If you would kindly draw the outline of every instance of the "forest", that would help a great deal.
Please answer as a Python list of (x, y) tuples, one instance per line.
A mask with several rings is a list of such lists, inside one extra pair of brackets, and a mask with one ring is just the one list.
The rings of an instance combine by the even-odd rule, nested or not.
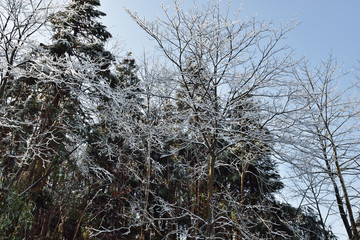
[[(287, 240), (328, 240), (339, 239), (332, 230), (330, 218), (335, 217), (349, 239), (360, 240), (360, 121), (359, 76), (342, 72), (342, 67), (332, 55), (315, 67), (306, 59), (296, 59), (286, 41), (287, 34), (298, 25), (292, 20), (279, 26), (254, 18), (244, 19), (223, 10), (224, 2), (210, 1), (208, 5), (195, 7), (189, 11), (182, 10), (182, 1), (172, 0), (172, 8), (163, 8), (165, 17), (154, 20), (145, 19), (130, 9), (123, 11), (157, 44), (157, 53), (136, 60), (129, 51), (117, 55), (118, 49), (107, 47), (112, 35), (100, 20), (106, 14), (100, 10), (100, 0), (66, 0), (66, 6), (55, 0), (0, 0), (0, 240), (36, 239), (47, 240), (119, 239), (162, 240), (189, 239), (258, 240), (262, 239)], [(285, 188), (301, 200), (296, 206), (292, 200), (278, 197)], [(292, 177), (286, 180), (280, 174), (281, 167)], [(351, 84), (345, 85), (338, 81), (349, 77)]]

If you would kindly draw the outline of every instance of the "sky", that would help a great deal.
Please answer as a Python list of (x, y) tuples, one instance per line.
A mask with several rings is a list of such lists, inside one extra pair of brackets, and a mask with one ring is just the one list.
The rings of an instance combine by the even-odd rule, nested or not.
[[(340, 62), (344, 64), (343, 68), (344, 72), (352, 71), (343, 80), (352, 82), (355, 79), (354, 74), (360, 75), (360, 0), (354, 0), (240, 0), (233, 0), (231, 6), (231, 10), (235, 12), (240, 8), (242, 18), (251, 18), (256, 15), (258, 20), (272, 21), (275, 26), (289, 21), (294, 17), (299, 25), (287, 35), (287, 44), (291, 46), (294, 50), (295, 56), (299, 58), (304, 56), (314, 65), (319, 64), (321, 60), (326, 60), (330, 54)], [(102, 5), (101, 10), (107, 14), (102, 20), (114, 37), (122, 42), (124, 51), (132, 51), (135, 58), (140, 58), (144, 51), (152, 52), (155, 43), (135, 24), (123, 8), (126, 7), (132, 11), (137, 12), (140, 17), (149, 20), (153, 20), (162, 14), (161, 4), (167, 6), (171, 6), (173, 0), (101, 0)], [(184, 0), (184, 9), (192, 8), (193, 4), (193, 0)], [(336, 221), (332, 226), (334, 232), (340, 231), (341, 227), (336, 225)], [(209, 0), (197, 0), (196, 5), (206, 4)], [(340, 235), (340, 240), (346, 239), (346, 237)], [(227, 1), (223, 1), (224, 6)]]
[[(360, 68), (360, 0), (354, 0), (252, 0), (233, 0), (231, 6), (234, 11), (242, 8), (242, 16), (250, 18), (256, 15), (258, 20), (272, 21), (275, 25), (289, 21), (294, 17), (299, 25), (288, 34), (287, 42), (295, 51), (296, 56), (300, 57), (304, 56), (310, 59), (311, 63), (317, 64), (321, 59), (326, 60), (330, 53), (337, 59), (339, 63), (344, 63), (344, 68), (347, 72), (352, 69)], [(161, 16), (162, 10), (160, 5), (171, 6), (173, 0), (101, 0), (102, 5), (101, 10), (108, 14), (102, 20), (114, 37), (122, 42), (124, 49), (132, 51), (136, 57), (140, 57), (144, 50), (148, 51), (152, 51), (154, 42), (149, 40), (149, 38), (132, 20), (122, 7), (128, 8), (148, 20), (154, 20), (157, 16)], [(193, 0), (184, 0), (185, 9), (193, 6)], [(197, 0), (197, 5), (206, 4), (207, 0)], [(227, 1), (223, 1), (224, 6)]]

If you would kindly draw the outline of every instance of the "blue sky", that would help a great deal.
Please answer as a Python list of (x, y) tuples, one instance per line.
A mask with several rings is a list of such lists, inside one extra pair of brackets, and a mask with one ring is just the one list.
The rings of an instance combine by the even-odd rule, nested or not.
[[(287, 35), (287, 44), (291, 46), (295, 51), (296, 57), (300, 57), (304, 56), (310, 60), (310, 63), (318, 64), (321, 59), (326, 60), (330, 53), (337, 59), (339, 63), (344, 62), (344, 71), (347, 72), (355, 68), (359, 68), (354, 72), (359, 75), (360, 67), (360, 0), (354, 0), (248, 0), (233, 0), (231, 8), (235, 11), (241, 8), (243, 18), (250, 18), (256, 15), (258, 20), (273, 21), (275, 26), (289, 21), (295, 16), (299, 25)], [(119, 38), (124, 43), (124, 51), (132, 51), (135, 57), (140, 57), (144, 50), (152, 52), (154, 42), (150, 41), (148, 36), (132, 21), (130, 17), (123, 8), (124, 7), (136, 12), (141, 17), (152, 20), (161, 15), (162, 11), (160, 7), (162, 2), (165, 6), (172, 4), (172, 0), (101, 0), (102, 9), (107, 15), (102, 21), (108, 28), (115, 38)], [(190, 8), (193, 4), (193, 0), (184, 0), (185, 8)], [(341, 227), (334, 221), (332, 227), (335, 232), (340, 231)], [(345, 80), (350, 82), (354, 81), (354, 74), (345, 76)], [(207, 0), (198, 0), (196, 5), (206, 4)], [(340, 235), (340, 239), (346, 239), (346, 238)]]
[[(326, 59), (330, 52), (340, 62), (344, 62), (345, 71), (354, 68), (360, 68), (360, 32), (360, 0), (314, 0), (233, 0), (231, 7), (235, 11), (241, 7), (243, 17), (252, 17), (256, 14), (258, 20), (272, 21), (276, 25), (281, 22), (288, 22), (294, 15), (299, 25), (288, 34), (287, 43), (294, 48), (298, 57), (305, 56), (311, 60), (311, 62), (316, 63), (321, 59)], [(137, 58), (143, 52), (144, 48), (149, 52), (152, 48), (152, 44), (147, 36), (131, 19), (123, 9), (125, 7), (137, 12), (142, 17), (151, 20), (162, 13), (161, 4), (167, 5), (171, 5), (173, 0), (101, 0), (102, 9), (107, 15), (102, 21), (108, 28), (115, 38), (119, 38), (124, 44), (126, 50), (131, 50)], [(191, 7), (193, 4), (193, 0), (185, 0), (185, 7)], [(197, 5), (208, 2), (208, 0), (197, 0)]]

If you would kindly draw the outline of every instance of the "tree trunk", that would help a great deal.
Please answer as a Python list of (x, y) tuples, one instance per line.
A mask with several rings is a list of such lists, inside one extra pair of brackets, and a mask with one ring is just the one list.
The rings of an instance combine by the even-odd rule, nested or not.
[(207, 221), (206, 234), (209, 239), (211, 239), (213, 230), (213, 219), (212, 212), (213, 208), (212, 203), (213, 192), (214, 172), (215, 163), (216, 157), (214, 153), (212, 152), (210, 155), (210, 163), (208, 177), (208, 184), (207, 203)]
[(347, 215), (344, 208), (339, 189), (334, 178), (334, 174), (332, 172), (330, 164), (327, 155), (326, 148), (323, 144), (323, 153), (327, 170), (333, 186), (334, 188), (335, 195), (339, 212), (345, 228), (347, 232), (349, 239), (352, 239), (352, 231), (347, 218)]

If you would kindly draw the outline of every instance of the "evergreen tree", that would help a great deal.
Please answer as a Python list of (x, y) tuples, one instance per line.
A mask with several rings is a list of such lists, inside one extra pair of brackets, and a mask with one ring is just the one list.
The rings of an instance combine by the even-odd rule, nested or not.
[[(92, 154), (87, 148), (95, 144), (94, 134), (100, 130), (96, 127), (100, 113), (97, 108), (109, 99), (109, 95), (114, 94), (115, 83), (119, 82), (116, 76), (112, 74), (110, 68), (115, 58), (104, 47), (104, 43), (112, 36), (97, 19), (105, 14), (95, 9), (101, 4), (95, 0), (83, 1), (72, 0), (66, 8), (50, 17), (53, 28), (53, 44), (40, 46), (27, 53), (23, 64), (18, 66), (18, 72), (11, 87), (7, 89), (5, 94), (12, 107), (8, 113), (9, 119), (25, 123), (18, 128), (9, 130), (5, 127), (2, 133), (9, 137), (9, 149), (11, 154), (2, 154), (2, 163), (7, 166), (2, 170), (2, 186), (8, 187), (1, 194), (2, 209), (6, 209), (0, 216), (10, 222), (1, 232), (2, 236), (10, 236), (37, 239), (51, 236), (51, 238), (79, 239), (84, 233), (81, 225), (85, 220), (89, 206), (104, 189), (98, 188), (101, 179), (110, 179), (111, 173), (104, 168), (105, 160)], [(10, 204), (14, 198), (19, 206), (18, 211)]]

